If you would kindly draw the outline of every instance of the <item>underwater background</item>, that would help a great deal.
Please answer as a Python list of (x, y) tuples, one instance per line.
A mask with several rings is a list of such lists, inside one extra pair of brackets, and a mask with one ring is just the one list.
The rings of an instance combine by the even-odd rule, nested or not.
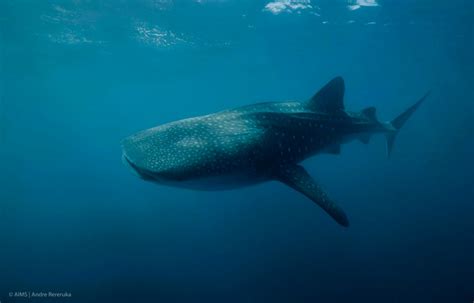
[[(298, 0), (186, 0), (48, 1), (0, 0), (0, 302), (18, 302), (472, 302), (474, 298), (474, 38), (474, 2), (470, 0)], [(346, 80), (346, 109), (357, 111), (372, 105), (377, 107), (380, 120), (390, 120), (431, 90), (431, 95), (400, 132), (390, 160), (386, 157), (384, 137), (375, 135), (368, 146), (355, 142), (343, 146), (341, 155), (318, 155), (304, 162), (309, 171), (346, 212), (352, 225), (343, 229), (306, 197), (276, 182), (231, 191), (201, 192), (155, 185), (138, 179), (122, 165), (120, 140), (134, 132), (166, 122), (262, 101), (306, 100), (337, 74)], [(9, 297), (10, 291), (70, 291), (72, 298), (32, 299)]]

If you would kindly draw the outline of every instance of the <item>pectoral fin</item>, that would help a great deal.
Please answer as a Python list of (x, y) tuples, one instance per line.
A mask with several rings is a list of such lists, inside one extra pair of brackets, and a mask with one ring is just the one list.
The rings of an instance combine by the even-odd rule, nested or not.
[(347, 217), (343, 210), (338, 205), (332, 201), (324, 191), (312, 178), (302, 166), (296, 165), (290, 165), (288, 166), (284, 166), (279, 169), (277, 173), (277, 179), (281, 182), (298, 191), (316, 203), (341, 225), (346, 227), (350, 225)]

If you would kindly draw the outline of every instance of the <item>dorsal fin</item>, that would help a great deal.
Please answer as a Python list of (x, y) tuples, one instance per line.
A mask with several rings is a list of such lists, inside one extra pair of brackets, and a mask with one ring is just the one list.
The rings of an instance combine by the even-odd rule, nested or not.
[(313, 96), (308, 102), (308, 106), (310, 110), (323, 112), (332, 113), (344, 110), (344, 106), (343, 101), (345, 88), (344, 81), (342, 77), (336, 77), (330, 81)]
[(362, 114), (368, 118), (368, 119), (377, 121), (376, 112), (376, 108), (374, 107), (368, 107), (362, 110)]

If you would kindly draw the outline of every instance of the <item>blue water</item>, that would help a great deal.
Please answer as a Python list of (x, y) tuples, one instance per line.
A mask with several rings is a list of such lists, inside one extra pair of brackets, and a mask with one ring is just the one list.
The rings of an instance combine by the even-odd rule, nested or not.
[[(0, 302), (452, 302), (474, 301), (474, 137), (474, 3), (470, 0), (291, 1), (223, 0), (20, 1), (1, 0), (0, 9)], [(352, 111), (376, 105), (380, 119), (390, 120), (431, 89), (433, 93), (400, 132), (391, 159), (386, 159), (384, 138), (375, 136), (369, 145), (354, 142), (343, 146), (341, 155), (320, 155), (303, 162), (309, 171), (345, 210), (352, 224), (348, 229), (342, 228), (307, 198), (275, 182), (232, 191), (199, 192), (154, 185), (136, 178), (121, 163), (120, 140), (137, 131), (170, 121), (262, 101), (305, 100), (333, 77), (339, 74), (346, 80), (346, 107)], [(9, 292), (69, 291), (73, 298), (44, 300), (9, 297)]]

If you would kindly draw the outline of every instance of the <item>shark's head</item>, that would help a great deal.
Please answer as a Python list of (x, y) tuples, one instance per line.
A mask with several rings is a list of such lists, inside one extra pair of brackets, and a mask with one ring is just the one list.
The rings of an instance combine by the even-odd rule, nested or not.
[(159, 142), (154, 138), (154, 132), (152, 129), (137, 133), (126, 138), (122, 142), (122, 161), (124, 165), (128, 167), (130, 171), (139, 177), (145, 180), (154, 180), (160, 169), (154, 155), (157, 150)]
[(193, 136), (193, 132), (179, 124), (175, 123), (156, 127), (142, 131), (125, 138), (122, 142), (122, 161), (133, 173), (143, 179), (163, 183), (182, 181), (192, 175), (202, 159), (202, 155), (200, 142)]
[(152, 174), (151, 174), (147, 171), (141, 168), (136, 165), (127, 157), (125, 153), (123, 153), (122, 156), (122, 161), (125, 166), (134, 174), (144, 180), (153, 180), (154, 178)]

